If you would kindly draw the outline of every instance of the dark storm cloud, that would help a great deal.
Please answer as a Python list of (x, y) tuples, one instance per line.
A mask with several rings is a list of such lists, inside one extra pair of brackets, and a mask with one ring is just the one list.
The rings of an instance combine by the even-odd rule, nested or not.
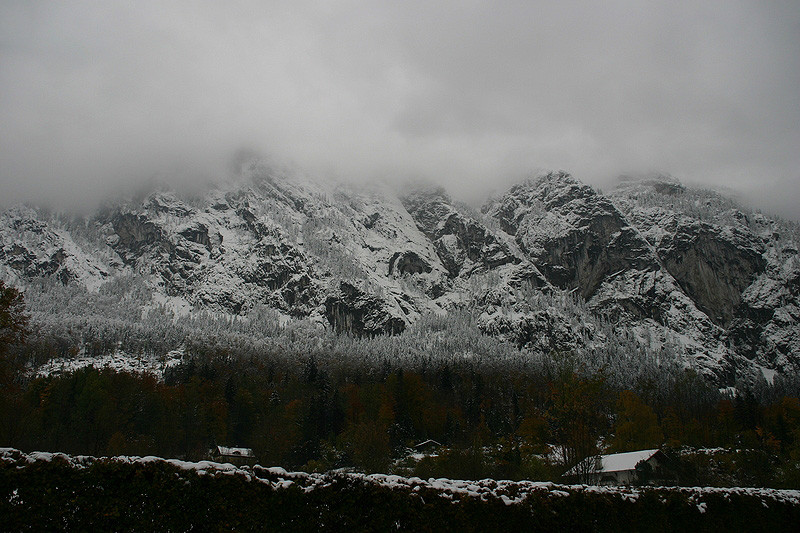
[(689, 182), (726, 186), (750, 195), (766, 209), (800, 219), (800, 8), (796, 2), (727, 2), (473, 2), (216, 2), (56, 3), (4, 2), (0, 8), (0, 179), (4, 201), (37, 196), (84, 198), (157, 174), (206, 179), (224, 171), (226, 159), (240, 146), (253, 147), (317, 171), (364, 179), (389, 177), (436, 178), (464, 194), (494, 185), (501, 187), (536, 168), (562, 168), (589, 182), (603, 183), (619, 173), (665, 171)]

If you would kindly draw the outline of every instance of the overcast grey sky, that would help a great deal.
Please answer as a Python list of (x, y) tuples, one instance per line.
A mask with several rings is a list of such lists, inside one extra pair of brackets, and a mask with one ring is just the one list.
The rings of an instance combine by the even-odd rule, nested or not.
[(313, 171), (358, 178), (394, 177), (439, 179), (459, 196), (494, 186), (502, 187), (536, 169), (565, 169), (589, 183), (603, 184), (619, 173), (664, 171), (686, 182), (727, 186), (746, 194), (757, 207), (800, 220), (800, 1), (629, 1), (625, 2), (378, 1), (43, 2), (3, 0), (0, 13), (0, 202), (34, 198), (93, 199), (122, 184), (163, 173), (206, 178), (218, 174), (235, 149), (247, 146), (292, 161)]

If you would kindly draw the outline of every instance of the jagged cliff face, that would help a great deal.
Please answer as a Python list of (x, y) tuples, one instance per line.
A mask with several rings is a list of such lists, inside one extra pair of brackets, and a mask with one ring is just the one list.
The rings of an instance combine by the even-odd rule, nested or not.
[(450, 278), (467, 277), (476, 272), (485, 272), (507, 264), (521, 264), (524, 260), (512, 252), (507, 245), (478, 221), (459, 212), (452, 206), (452, 201), (442, 189), (416, 191), (404, 197), (403, 204), (413, 218), (418, 228), (433, 244), (440, 261), (447, 270)]
[(513, 236), (517, 244), (554, 286), (577, 293), (587, 302), (588, 310), (624, 327), (634, 327), (644, 324), (659, 337), (664, 338), (677, 331), (683, 337), (687, 357), (716, 374), (729, 376), (733, 373), (732, 358), (722, 341), (722, 332), (681, 288), (669, 271), (664, 267), (655, 249), (608, 197), (604, 197), (566, 173), (555, 173), (527, 181), (514, 187), (504, 195), (489, 202), (483, 208), (485, 215), (497, 219), (504, 231)]
[(648, 245), (610, 201), (565, 173), (558, 173), (545, 176), (513, 187), (508, 193), (484, 206), (484, 212), (489, 216), (497, 219), (504, 231), (514, 236), (518, 245), (543, 272), (551, 283), (561, 288), (575, 290), (587, 300), (592, 298), (606, 281), (621, 273), (633, 270), (648, 272), (659, 270), (657, 259)]
[(664, 266), (701, 310), (723, 330), (722, 337), (740, 366), (754, 364), (761, 368), (788, 374), (798, 372), (800, 346), (800, 302), (797, 289), (800, 270), (797, 245), (800, 234), (797, 225), (771, 219), (760, 214), (746, 214), (732, 201), (711, 191), (692, 191), (671, 180), (658, 179), (624, 184), (610, 196), (654, 248)]
[(632, 222), (655, 249), (664, 266), (675, 278), (683, 289), (711, 319), (721, 326), (729, 324), (741, 300), (742, 293), (766, 267), (765, 246), (761, 239), (743, 227), (721, 225), (700, 221), (684, 214), (672, 213), (662, 208), (639, 209), (631, 214)]
[[(20, 286), (42, 277), (95, 290), (111, 278), (134, 273), (147, 278), (160, 302), (237, 314), (263, 304), (289, 317), (309, 319), (340, 332), (368, 336), (403, 332), (424, 315), (464, 307), (477, 310), (479, 329), (532, 351), (600, 350), (620, 331), (648, 346), (670, 343), (681, 348), (674, 356), (721, 382), (731, 382), (738, 375), (762, 371), (795, 372), (800, 368), (799, 314), (800, 272), (794, 226), (739, 211), (714, 196), (709, 200), (668, 179), (627, 183), (606, 197), (564, 173), (553, 173), (523, 182), (485, 204), (480, 214), (457, 204), (441, 189), (419, 189), (399, 197), (390, 190), (338, 187), (289, 178), (254, 164), (248, 179), (219, 185), (192, 199), (167, 191), (154, 192), (144, 199), (108, 206), (91, 218), (79, 221), (48, 215), (30, 208), (11, 208), (0, 218), (0, 276)], [(578, 303), (567, 313), (552, 301), (576, 298)]]
[(104, 254), (85, 253), (82, 246), (74, 241), (68, 230), (54, 226), (49, 218), (29, 207), (17, 206), (0, 215), (0, 271), (8, 281), (19, 283), (36, 279), (53, 277), (63, 283), (77, 282), (91, 288), (97, 288), (117, 268), (122, 266), (118, 258)]

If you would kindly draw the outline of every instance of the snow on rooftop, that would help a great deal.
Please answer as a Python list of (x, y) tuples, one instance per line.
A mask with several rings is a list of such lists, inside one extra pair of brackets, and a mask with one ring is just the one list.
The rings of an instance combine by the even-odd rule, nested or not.
[(217, 446), (217, 450), (220, 455), (227, 456), (255, 457), (252, 449), (248, 448), (227, 447), (222, 446)]
[[(635, 469), (636, 464), (644, 460), (648, 460), (660, 450), (656, 449), (650, 449), (638, 451), (604, 455), (600, 456), (600, 468), (595, 472), (600, 473), (625, 471)], [(596, 460), (593, 456), (585, 459), (580, 463), (569, 470), (565, 475), (577, 475), (579, 472), (578, 466), (588, 461)]]
[(641, 461), (649, 459), (660, 450), (657, 449), (646, 450), (606, 455), (601, 456), (601, 472), (614, 472), (634, 469), (636, 464)]
[(442, 446), (441, 443), (431, 439), (428, 439), (414, 446), (416, 448), (431, 446)]

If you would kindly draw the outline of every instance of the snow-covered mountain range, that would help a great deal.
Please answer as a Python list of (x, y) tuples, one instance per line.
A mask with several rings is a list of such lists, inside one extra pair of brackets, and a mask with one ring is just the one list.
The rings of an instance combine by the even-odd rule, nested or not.
[[(243, 176), (189, 195), (163, 190), (107, 205), (87, 218), (16, 205), (0, 215), (0, 278), (23, 288), (44, 278), (97, 291), (123, 276), (140, 276), (152, 290), (153, 300), (176, 309), (244, 314), (257, 305), (273, 308), (288, 320), (302, 319), (357, 336), (401, 333), (425, 315), (469, 308), (479, 316), (476, 322), (482, 332), (506, 339), (527, 350), (551, 352), (591, 350), (613, 343), (621, 335), (659, 356), (677, 359), (725, 385), (745, 375), (796, 374), (800, 367), (800, 230), (797, 224), (750, 212), (718, 193), (688, 188), (668, 177), (623, 180), (610, 194), (602, 194), (564, 172), (537, 175), (488, 200), (478, 211), (454, 201), (442, 188), (418, 187), (398, 194), (394, 188), (334, 185), (301, 179), (254, 162)], [(570, 311), (542, 303), (556, 298), (569, 302)]]

